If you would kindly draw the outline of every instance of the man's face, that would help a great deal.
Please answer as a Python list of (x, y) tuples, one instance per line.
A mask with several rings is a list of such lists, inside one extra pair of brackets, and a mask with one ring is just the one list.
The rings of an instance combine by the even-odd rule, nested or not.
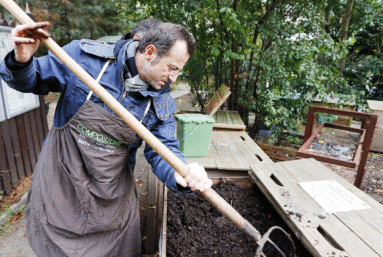
[(173, 46), (170, 50), (167, 55), (163, 56), (154, 46), (150, 45), (147, 47), (145, 53), (140, 58), (144, 58), (140, 64), (136, 61), (139, 74), (140, 78), (150, 84), (154, 89), (159, 90), (169, 82), (175, 83), (178, 76), (183, 67), (189, 59), (189, 55), (187, 51), (187, 45), (185, 41), (178, 40)]

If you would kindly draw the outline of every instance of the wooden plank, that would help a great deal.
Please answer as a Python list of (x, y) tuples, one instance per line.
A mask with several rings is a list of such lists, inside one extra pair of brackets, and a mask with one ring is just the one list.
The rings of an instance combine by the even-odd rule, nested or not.
[(245, 131), (246, 127), (239, 115), (240, 114), (236, 111), (220, 110), (214, 115), (215, 121), (214, 125), (213, 126), (214, 129), (228, 129), (241, 130)]
[(211, 139), (219, 156), (219, 159), (216, 159), (216, 162), (219, 170), (220, 169), (232, 170), (236, 169), (235, 162), (235, 161), (229, 153), (229, 151), (227, 145), (222, 139), (220, 133), (216, 131), (217, 132), (212, 133), (212, 137)]
[(163, 220), (163, 216), (162, 214), (165, 207), (164, 206), (164, 192), (166, 187), (158, 178), (157, 181), (157, 186), (158, 190), (157, 197), (157, 202), (156, 207), (157, 205), (156, 212), (156, 230), (155, 235), (156, 249), (157, 251), (158, 245), (159, 240), (160, 242), (161, 230), (162, 227), (161, 227)]
[(153, 172), (150, 171), (149, 174), (148, 198), (147, 217), (147, 221), (146, 234), (147, 238), (146, 243), (146, 250), (148, 253), (152, 253), (155, 251), (156, 245), (155, 239), (156, 223), (156, 217), (157, 209), (156, 211), (157, 193), (158, 189), (156, 179), (156, 177)]
[(261, 159), (262, 159), (261, 162), (273, 163), (273, 162), (267, 155), (254, 141), (246, 132), (243, 132), (239, 133), (239, 136), (244, 139), (244, 141), (247, 145), (252, 151), (255, 155)]
[(6, 120), (2, 122), (3, 136), (6, 154), (9, 172), (11, 179), (12, 186), (13, 188), (17, 187), (18, 183), (17, 168), (15, 162), (14, 155), (14, 151), (12, 143), (11, 134), (9, 127), (9, 120)]
[(229, 112), (234, 123), (234, 124), (238, 125), (242, 125), (245, 126), (245, 125), (238, 112), (239, 111), (229, 111)]
[(37, 162), (37, 155), (35, 154), (36, 152), (34, 145), (33, 136), (30, 120), (30, 113), (28, 112), (23, 115), (22, 115), (24, 123), (25, 131), (27, 137), (28, 149), (27, 147), (30, 158), (32, 170), (34, 168)]
[[(383, 206), (370, 197), (362, 191), (352, 185), (339, 176), (332, 172), (320, 163), (312, 159), (308, 160), (304, 160), (282, 163), (281, 165), (288, 168), (291, 173), (300, 180), (310, 181), (334, 179), (348, 190), (371, 206), (372, 209), (359, 210), (357, 211), (342, 213), (336, 213), (335, 215), (365, 242), (378, 253), (383, 257), (383, 245), (374, 245), (378, 242), (383, 242), (383, 226), (382, 222), (383, 218), (383, 211), (382, 213)], [(306, 172), (315, 170), (317, 172)]]
[[(372, 249), (381, 256), (383, 256), (383, 234), (372, 225), (370, 224), (356, 213), (354, 212), (340, 212), (333, 214), (338, 218), (346, 225)], [(382, 220), (379, 223), (383, 222), (383, 214), (381, 217)]]
[(213, 116), (215, 113), (221, 106), (224, 103), (231, 93), (230, 89), (225, 85), (222, 85), (214, 95), (207, 105), (205, 109), (205, 114)]
[[(317, 229), (318, 225), (318, 216), (325, 213), (323, 211), (318, 215), (313, 214), (313, 210), (315, 207), (319, 208), (320, 206), (313, 203), (313, 207), (297, 204), (296, 199), (301, 199), (300, 201), (310, 202), (311, 200), (309, 196), (303, 192), (301, 188), (297, 188), (297, 191), (293, 190), (293, 187), (292, 183), (297, 183), (295, 179), (289, 174), (283, 171), (283, 169), (277, 164), (259, 164), (251, 166), (252, 170), (249, 173), (258, 186), (272, 204), (277, 211), (287, 224), (311, 253), (314, 256), (325, 256), (330, 253), (335, 253), (340, 255), (342, 252), (332, 246), (327, 240), (323, 240), (323, 238)], [(271, 177), (273, 175), (284, 185), (279, 187)]]
[(159, 253), (161, 257), (166, 257), (166, 240), (167, 234), (166, 236), (167, 226), (167, 194), (168, 190), (169, 189), (165, 188), (164, 193), (164, 206), (162, 222), (162, 229), (160, 239), (159, 248)]
[(41, 145), (39, 140), (38, 131), (38, 126), (37, 126), (35, 113), (33, 110), (29, 112), (30, 123), (32, 132), (33, 146), (34, 144), (35, 153), (37, 158), (37, 160), (41, 149)]
[(213, 117), (215, 121), (215, 123), (220, 123), (218, 115), (219, 111), (215, 113)]
[[(212, 141), (213, 140), (210, 140), (208, 154), (208, 156), (203, 158), (198, 158), (198, 162), (201, 162), (204, 167), (212, 169), (214, 169), (218, 168), (218, 164), (217, 163), (220, 158), (218, 153)], [(196, 160), (197, 162), (197, 157)], [(214, 133), (213, 131), (212, 133)]]
[[(335, 179), (335, 176), (331, 175), (330, 177), (327, 177), (323, 174), (318, 174), (310, 172), (309, 171), (314, 167), (311, 167), (312, 163), (308, 160), (313, 160), (311, 159), (300, 159), (302, 160), (298, 160), (283, 162), (279, 164), (284, 168), (300, 182), (307, 181), (317, 181), (331, 179)], [(315, 167), (315, 171), (319, 168)]]
[(27, 144), (28, 139), (26, 135), (25, 128), (22, 115), (20, 115), (16, 117), (16, 122), (19, 136), (19, 140), (21, 149), (22, 156), (24, 169), (24, 174), (25, 176), (29, 176), (32, 174), (32, 170), (31, 163), (28, 151), (28, 142)]
[(220, 123), (214, 123), (213, 128), (216, 129), (222, 129), (239, 130), (244, 131), (246, 128), (246, 126), (238, 125), (231, 125)]
[(2, 179), (3, 188), (1, 189), (4, 193), (6, 195), (10, 194), (12, 191), (12, 189), (10, 171), (8, 168), (7, 162), (5, 145), (3, 131), (4, 133), (3, 127), (3, 123), (0, 123), (0, 175)]
[(370, 109), (373, 110), (379, 110), (383, 111), (383, 101), (369, 100), (367, 100), (367, 103)]
[(381, 233), (383, 234), (383, 230), (382, 213), (377, 210), (378, 209), (373, 208), (370, 208), (368, 209), (354, 211), (367, 222), (371, 225)]
[(13, 152), (17, 169), (16, 169), (18, 177), (18, 180), (23, 180), (25, 177), (25, 171), (24, 166), (21, 149), (20, 146), (20, 141), (18, 133), (18, 129), (16, 123), (16, 118), (9, 119), (9, 123), (12, 141), (13, 147), (14, 152)]
[(234, 123), (231, 117), (230, 112), (226, 111), (224, 111), (224, 113), (226, 116), (227, 124), (230, 125), (234, 125)]
[(235, 143), (237, 147), (250, 165), (251, 165), (262, 162), (261, 161), (261, 160), (257, 158), (257, 157), (246, 143), (243, 142), (243, 138), (244, 139), (241, 133), (237, 133), (233, 132), (234, 133), (228, 133), (229, 137), (232, 138), (233, 142), (235, 142)]
[(236, 167), (238, 167), (238, 170), (250, 170), (250, 165), (245, 157), (237, 146), (237, 145), (234, 138), (234, 140), (228, 135), (232, 132), (227, 132), (222, 131), (220, 134), (224, 142), (227, 142), (228, 146), (228, 149), (236, 164)]
[(274, 164), (259, 164), (251, 166), (252, 170), (250, 174), (254, 180), (285, 221), (306, 246), (314, 256), (347, 256), (351, 257), (364, 256), (380, 256), (374, 251), (334, 215), (328, 214), (299, 186), (295, 176), (291, 174), (279, 163)]
[[(328, 222), (321, 224), (323, 229), (329, 237), (331, 237), (335, 242), (347, 252), (349, 253), (349, 257), (369, 256), (370, 257), (382, 257), (378, 254), (359, 238), (359, 236), (353, 233), (346, 225), (335, 222), (335, 218), (333, 222)], [(334, 217), (333, 215), (329, 217)]]
[(216, 120), (215, 124), (227, 124), (227, 118), (224, 112), (217, 112), (215, 116), (213, 117), (216, 117), (217, 120)]
[(39, 95), (40, 108), (39, 108), (41, 119), (43, 130), (44, 137), (48, 132), (50, 130), (48, 129), (47, 114), (47, 110), (45, 104), (45, 97), (43, 95)]
[[(380, 213), (383, 214), (383, 205), (382, 205), (365, 193), (349, 183), (343, 178), (333, 172), (321, 163), (313, 159), (300, 159), (302, 160), (297, 160), (280, 163), (281, 165), (300, 181), (316, 181), (333, 179), (343, 186)], [(307, 172), (313, 170), (321, 172)]]
[(38, 134), (40, 146), (40, 151), (41, 149), (41, 148), (45, 139), (45, 135), (46, 135), (44, 132), (43, 121), (41, 117), (40, 110), (41, 109), (37, 108), (33, 111), (35, 112), (36, 122), (38, 130)]

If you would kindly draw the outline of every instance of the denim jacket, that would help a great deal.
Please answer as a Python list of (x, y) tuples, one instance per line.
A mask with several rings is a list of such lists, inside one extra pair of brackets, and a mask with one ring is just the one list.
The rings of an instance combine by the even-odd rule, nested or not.
[[(110, 58), (114, 59), (107, 68), (99, 83), (133, 115), (139, 120), (141, 120), (149, 101), (152, 100), (151, 107), (141, 123), (149, 130), (177, 156), (186, 163), (183, 155), (179, 149), (179, 143), (175, 136), (175, 128), (176, 122), (173, 116), (175, 109), (175, 103), (170, 94), (170, 88), (169, 84), (157, 91), (152, 88), (134, 93), (125, 93), (123, 81), (123, 73), (125, 66), (125, 50), (130, 41), (125, 42), (120, 49), (114, 52), (115, 45), (106, 44), (98, 41), (84, 39), (80, 41), (74, 41), (64, 47), (65, 51), (94, 78), (96, 79), (106, 61)], [(79, 79), (55, 56), (50, 51), (48, 55), (38, 58), (33, 57), (31, 64), (18, 71), (11, 71), (6, 65), (5, 59), (10, 58), (10, 52), (0, 64), (0, 77), (12, 88), (21, 92), (47, 95), (50, 91), (61, 93), (56, 109), (54, 120), (54, 127), (60, 127), (66, 124), (80, 108), (85, 101), (90, 89)], [(181, 191), (188, 194), (190, 191), (177, 185), (174, 175), (174, 169), (146, 143), (144, 154), (154, 173), (167, 187), (176, 192)], [(131, 146), (128, 158), (130, 166), (134, 169), (137, 148), (141, 146), (143, 140), (137, 135)], [(114, 112), (100, 100), (94, 93), (90, 100), (112, 113)]]

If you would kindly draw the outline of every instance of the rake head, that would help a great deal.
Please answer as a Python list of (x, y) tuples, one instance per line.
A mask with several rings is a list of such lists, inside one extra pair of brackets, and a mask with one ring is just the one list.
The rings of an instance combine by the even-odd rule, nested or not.
[[(256, 251), (255, 257), (267, 257), (262, 251), (264, 247), (267, 242), (271, 244), (283, 257), (292, 256), (296, 257), (296, 251), (294, 243), (290, 235), (284, 230), (281, 227), (275, 226), (269, 229), (262, 237), (262, 238), (257, 241), (258, 247)], [(270, 239), (270, 235), (273, 231), (277, 231), (276, 230), (283, 232), (283, 233), (290, 241), (292, 245), (292, 248), (291, 255), (287, 255)]]

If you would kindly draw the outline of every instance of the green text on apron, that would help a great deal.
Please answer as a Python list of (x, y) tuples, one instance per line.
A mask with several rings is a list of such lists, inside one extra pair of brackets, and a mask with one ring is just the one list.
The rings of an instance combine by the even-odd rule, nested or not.
[[(129, 147), (135, 135), (134, 131), (119, 118), (89, 100), (91, 92), (85, 102), (71, 120), (61, 128), (52, 128), (45, 142), (36, 165), (26, 207), (27, 235), (29, 242), (37, 256), (140, 256), (140, 230), (138, 206), (134, 176), (127, 162)], [(110, 60), (109, 60), (98, 76), (97, 81), (101, 78)]]

